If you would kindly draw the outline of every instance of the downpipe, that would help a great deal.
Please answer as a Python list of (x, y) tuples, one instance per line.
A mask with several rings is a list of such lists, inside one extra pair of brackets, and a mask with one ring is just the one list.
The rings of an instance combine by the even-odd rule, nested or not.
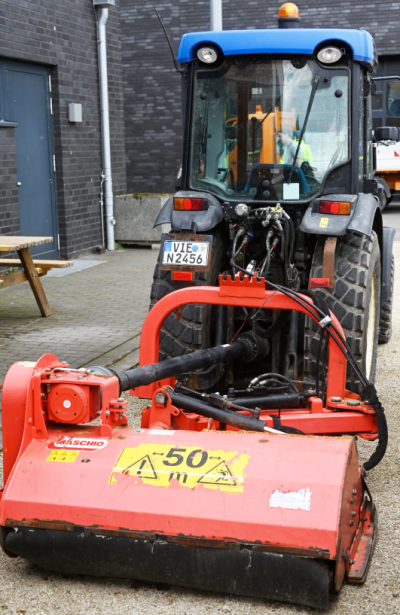
[(99, 65), (100, 104), (101, 114), (102, 138), (102, 154), (104, 181), (104, 194), (106, 226), (107, 250), (111, 251), (115, 250), (114, 227), (116, 222), (114, 217), (111, 160), (110, 129), (109, 110), (108, 85), (107, 56), (106, 45), (106, 25), (108, 18), (108, 8), (101, 9), (97, 24), (98, 61)]
[(211, 31), (223, 31), (222, 16), (222, 0), (210, 0), (210, 27)]

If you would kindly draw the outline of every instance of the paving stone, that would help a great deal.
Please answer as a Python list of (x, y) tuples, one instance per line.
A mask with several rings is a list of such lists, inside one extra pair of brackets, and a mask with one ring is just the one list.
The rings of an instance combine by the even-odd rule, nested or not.
[(28, 283), (2, 289), (0, 295), (0, 381), (4, 378), (7, 370), (16, 360), (34, 360), (46, 353), (52, 353), (76, 368), (88, 363), (99, 362), (109, 365), (118, 362), (135, 351), (139, 346), (139, 335), (148, 310), (152, 274), (157, 258), (157, 252), (153, 250), (128, 249), (114, 253), (89, 258), (103, 261), (102, 267), (93, 267), (62, 277), (42, 278), (42, 282), (53, 313), (49, 318), (41, 318)]

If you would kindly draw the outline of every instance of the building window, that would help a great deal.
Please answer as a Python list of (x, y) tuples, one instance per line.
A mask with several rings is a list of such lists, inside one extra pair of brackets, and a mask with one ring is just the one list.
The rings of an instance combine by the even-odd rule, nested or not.
[(378, 111), (382, 110), (383, 96), (382, 92), (380, 92), (373, 95), (372, 96), (372, 107), (373, 111)]
[(388, 117), (400, 117), (400, 82), (389, 82), (387, 89), (387, 113)]

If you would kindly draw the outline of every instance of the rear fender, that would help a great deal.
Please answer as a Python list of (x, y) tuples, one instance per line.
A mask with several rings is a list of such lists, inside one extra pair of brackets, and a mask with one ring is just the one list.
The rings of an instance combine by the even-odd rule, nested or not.
[(154, 223), (153, 228), (154, 228), (162, 224), (170, 223), (173, 207), (173, 196), (170, 196), (164, 204), (159, 213)]
[[(300, 230), (309, 234), (313, 234), (331, 236), (344, 236), (348, 230), (368, 237), (372, 237), (372, 231), (375, 230), (381, 238), (378, 227), (382, 228), (382, 218), (379, 206), (379, 202), (377, 198), (369, 194), (350, 195), (346, 194), (335, 194), (328, 197), (320, 197), (311, 202), (305, 213), (300, 226)], [(324, 214), (319, 212), (319, 202), (324, 199), (342, 201), (346, 201), (351, 203), (351, 210), (350, 215), (342, 215)]]
[(382, 221), (382, 215), (380, 210), (378, 197), (368, 194), (360, 194), (358, 198), (356, 208), (347, 230), (360, 234), (365, 235), (370, 238), (372, 237), (372, 231), (376, 231), (381, 245), (382, 232), (381, 230), (383, 226)]
[[(168, 199), (161, 210), (154, 224), (154, 227), (166, 223), (171, 223), (171, 231), (177, 231), (204, 232), (215, 228), (223, 218), (223, 212), (221, 204), (218, 199), (207, 193), (188, 191), (181, 191)], [(192, 212), (190, 211), (178, 211), (173, 209), (174, 197), (181, 198), (202, 198), (204, 203), (204, 210)]]

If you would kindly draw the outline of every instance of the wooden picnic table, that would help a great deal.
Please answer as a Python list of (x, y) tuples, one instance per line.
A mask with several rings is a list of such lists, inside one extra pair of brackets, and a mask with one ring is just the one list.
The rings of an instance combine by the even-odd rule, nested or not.
[(51, 310), (40, 279), (40, 275), (45, 275), (49, 270), (55, 267), (67, 267), (72, 265), (72, 261), (33, 260), (29, 250), (30, 247), (42, 245), (53, 241), (53, 237), (42, 237), (8, 236), (4, 235), (0, 237), (0, 252), (17, 252), (19, 259), (12, 259), (8, 258), (0, 259), (0, 266), (13, 266), (22, 267), (23, 271), (10, 274), (5, 276), (1, 276), (0, 287), (10, 286), (27, 280), (29, 283), (37, 303), (42, 316), (46, 317), (51, 315)]

